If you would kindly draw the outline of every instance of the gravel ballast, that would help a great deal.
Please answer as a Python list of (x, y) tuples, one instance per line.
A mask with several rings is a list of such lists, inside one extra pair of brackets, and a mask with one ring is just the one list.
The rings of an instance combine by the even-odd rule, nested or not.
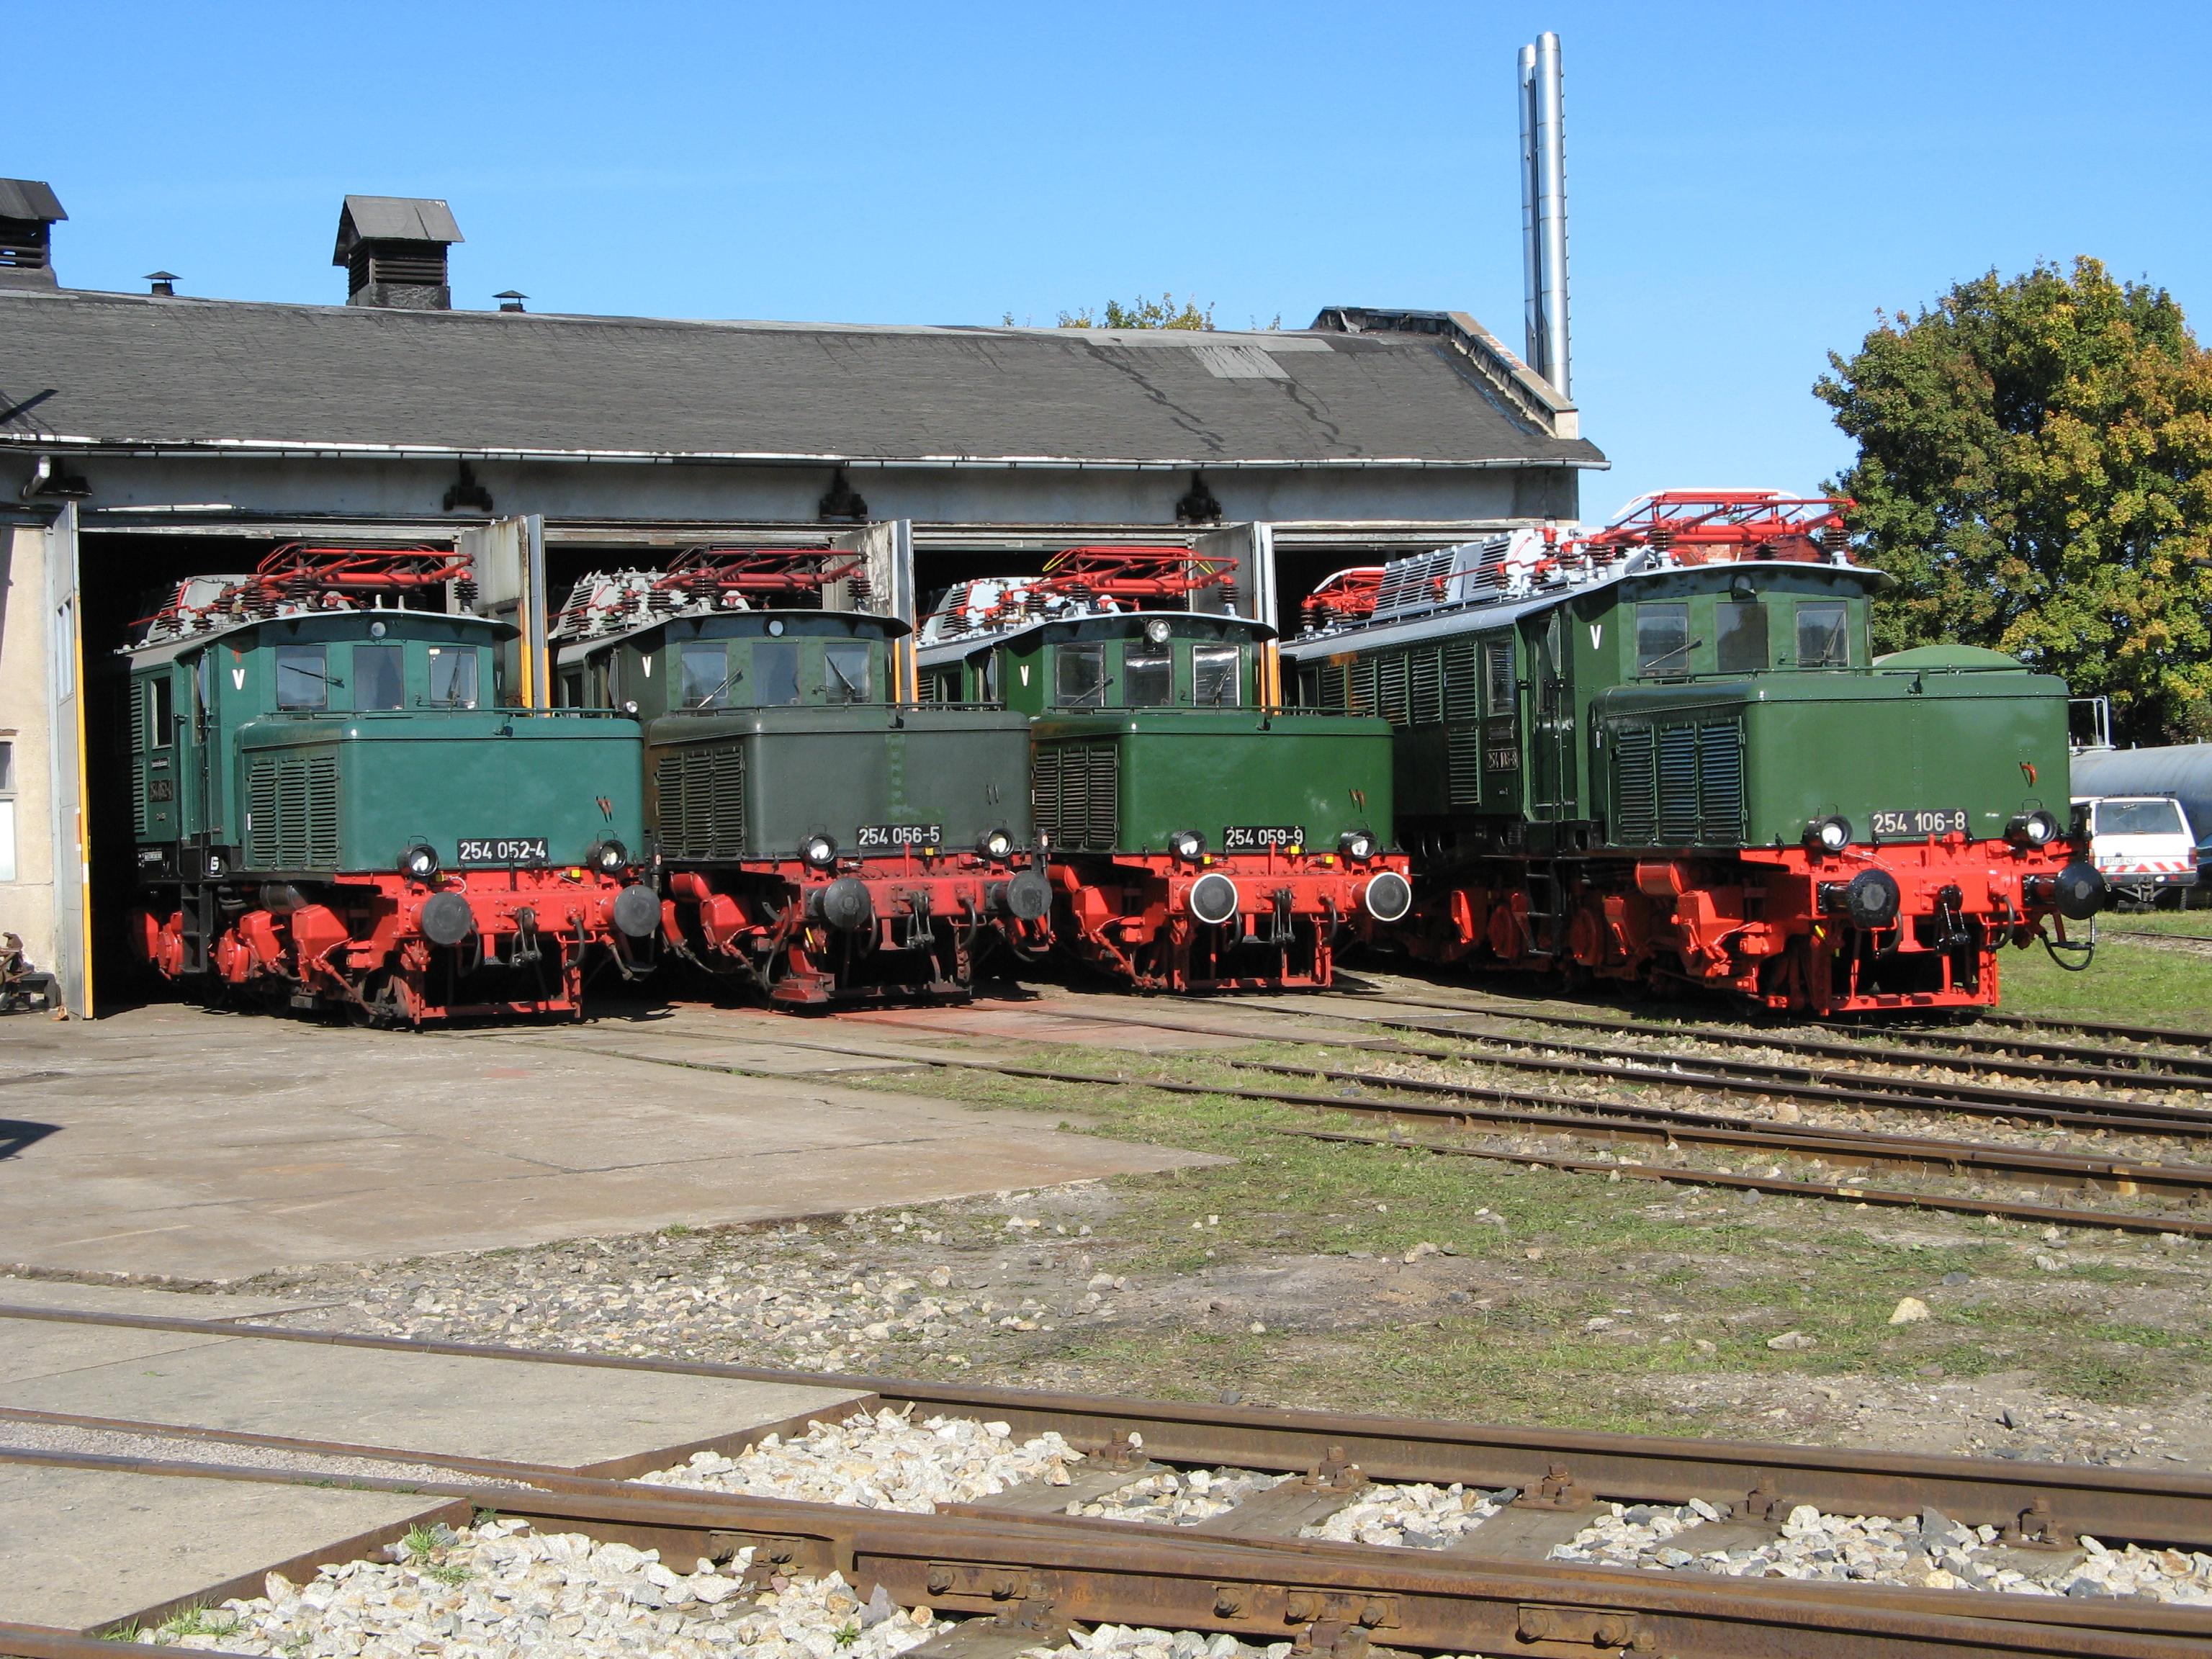
[(748, 1594), (738, 1581), (750, 1552), (719, 1571), (702, 1560), (690, 1572), (648, 1551), (572, 1534), (538, 1534), (520, 1520), (491, 1520), (457, 1535), (441, 1528), (392, 1547), (398, 1560), (330, 1564), (303, 1586), (270, 1573), (262, 1596), (234, 1600), (139, 1634), (139, 1642), (299, 1659), (398, 1659), (422, 1652), (449, 1659), (518, 1659), (554, 1652), (591, 1659), (633, 1655), (695, 1659), (742, 1651), (750, 1659), (893, 1659), (945, 1626), (925, 1609), (899, 1610), (878, 1592), (866, 1601), (838, 1577), (772, 1581), (778, 1587)]

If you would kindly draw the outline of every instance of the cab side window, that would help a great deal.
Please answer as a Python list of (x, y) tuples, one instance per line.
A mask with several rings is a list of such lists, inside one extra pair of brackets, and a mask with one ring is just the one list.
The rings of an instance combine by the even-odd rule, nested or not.
[(1103, 707), (1104, 702), (1104, 647), (1097, 644), (1061, 645), (1055, 648), (1054, 691), (1056, 702), (1064, 707)]
[(864, 641), (832, 641), (824, 650), (825, 688), (830, 703), (866, 703), (872, 701), (870, 648)]
[(1716, 606), (1718, 669), (1723, 673), (1757, 672), (1770, 665), (1767, 609), (1759, 603), (1723, 603)]
[(148, 683), (149, 705), (149, 724), (147, 748), (167, 747), (173, 737), (173, 695), (170, 671), (165, 668), (156, 672)]
[(329, 682), (326, 668), (325, 648), (320, 645), (277, 646), (276, 652), (276, 704), (280, 710), (309, 711), (327, 708)]
[(1800, 601), (1796, 607), (1797, 665), (1807, 668), (1849, 667), (1848, 604), (1842, 601)]
[(1124, 657), (1122, 685), (1125, 707), (1164, 707), (1172, 702), (1173, 678), (1173, 657), (1169, 652), (1132, 649)]
[(1484, 648), (1488, 713), (1494, 716), (1512, 714), (1517, 712), (1511, 646), (1503, 641), (1486, 644)]
[(800, 647), (798, 640), (774, 639), (757, 641), (753, 647), (753, 672), (756, 682), (752, 701), (762, 706), (794, 706), (801, 702), (799, 682)]
[(1689, 656), (1692, 643), (1689, 633), (1687, 605), (1678, 602), (1639, 604), (1635, 610), (1637, 674), (1644, 676), (1687, 673), (1690, 668)]
[(354, 708), (358, 711), (400, 709), (404, 707), (403, 647), (398, 644), (356, 645), (353, 648)]
[(1193, 652), (1194, 699), (1198, 707), (1235, 707), (1241, 703), (1242, 678), (1242, 652), (1237, 646), (1197, 646)]

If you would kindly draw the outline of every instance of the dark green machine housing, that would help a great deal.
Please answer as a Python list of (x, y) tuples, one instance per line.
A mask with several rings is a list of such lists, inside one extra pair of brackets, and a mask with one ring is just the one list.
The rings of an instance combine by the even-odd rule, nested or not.
[(944, 847), (967, 848), (1000, 831), (1018, 851), (1034, 841), (1026, 778), (1027, 720), (1006, 709), (902, 706), (892, 697), (890, 642), (903, 624), (857, 611), (747, 611), (668, 617), (608, 641), (582, 640), (562, 647), (556, 681), (563, 701), (630, 711), (644, 727), (648, 805), (661, 855), (681, 864), (798, 860), (811, 837), (828, 836), (844, 855), (896, 855), (911, 842), (863, 843), (864, 830), (939, 829)]
[(1176, 832), (1197, 831), (1218, 852), (1231, 827), (1301, 826), (1313, 848), (1334, 848), (1345, 834), (1366, 833), (1380, 848), (1394, 845), (1389, 728), (1378, 720), (1261, 707), (1261, 647), (1273, 632), (1260, 623), (1216, 614), (1157, 611), (1097, 615), (1037, 624), (1018, 631), (924, 653), (923, 695), (945, 699), (1000, 698), (1036, 720), (1035, 791), (1039, 828), (1055, 851), (1149, 854), (1166, 850)]
[(512, 625), (469, 616), (392, 610), (320, 613), (270, 619), (144, 647), (133, 653), (130, 708), (133, 823), (142, 880), (398, 871), (410, 848), (429, 846), (447, 867), (507, 860), (467, 857), (465, 843), (544, 841), (545, 865), (582, 865), (610, 841), (635, 850), (645, 838), (635, 727), (618, 718), (494, 707), (494, 649)]

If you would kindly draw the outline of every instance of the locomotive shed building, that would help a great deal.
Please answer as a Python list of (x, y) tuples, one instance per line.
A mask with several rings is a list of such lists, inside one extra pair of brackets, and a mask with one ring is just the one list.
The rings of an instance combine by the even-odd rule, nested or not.
[(0, 921), (63, 975), (73, 1007), (85, 1006), (87, 964), (120, 945), (120, 915), (107, 881), (129, 855), (129, 817), (115, 757), (124, 718), (113, 653), (167, 584), (189, 574), (246, 569), (286, 540), (462, 545), (476, 554), (483, 605), (523, 624), (508, 690), (543, 700), (545, 674), (529, 650), (577, 574), (612, 563), (654, 562), (692, 545), (836, 544), (866, 552), (876, 605), (906, 615), (951, 580), (1030, 568), (1047, 553), (1085, 542), (1182, 545), (1239, 559), (1236, 608), (1295, 629), (1299, 599), (1330, 570), (1506, 526), (1577, 515), (1580, 471), (1605, 465), (1567, 399), (1463, 313), (1329, 307), (1305, 330), (1204, 332), (700, 321), (573, 315), (452, 308), (448, 251), (463, 235), (443, 201), (347, 197), (331, 261), (345, 269), (343, 303), (313, 305), (207, 299), (64, 288), (49, 256), (62, 205), (42, 183), (0, 180), (0, 551), (8, 556), (0, 667)]

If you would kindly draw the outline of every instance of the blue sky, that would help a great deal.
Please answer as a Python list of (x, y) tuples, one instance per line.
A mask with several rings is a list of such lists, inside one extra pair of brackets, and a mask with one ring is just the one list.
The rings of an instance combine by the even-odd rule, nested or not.
[(1565, 42), (1576, 389), (1589, 434), (1615, 462), (1583, 494), (1594, 518), (1638, 490), (1686, 483), (1814, 487), (1850, 454), (1808, 390), (1831, 348), (1850, 348), (1881, 308), (1917, 307), (1964, 276), (2089, 252), (2207, 311), (2209, 9), (2194, 4), (1899, 3), (975, 6), (27, 4), (1, 10), (11, 58), (40, 71), (16, 82), (0, 173), (51, 179), (71, 214), (56, 248), (65, 283), (131, 289), (161, 266), (196, 295), (335, 301), (343, 280), (326, 262), (345, 191), (447, 197), (468, 238), (453, 258), (457, 305), (483, 307), (511, 285), (544, 310), (881, 322), (1051, 322), (1057, 310), (1165, 289), (1213, 303), (1219, 323), (1304, 323), (1329, 302), (1467, 309), (1517, 349), (1522, 337), (1514, 53), (1547, 27)]

